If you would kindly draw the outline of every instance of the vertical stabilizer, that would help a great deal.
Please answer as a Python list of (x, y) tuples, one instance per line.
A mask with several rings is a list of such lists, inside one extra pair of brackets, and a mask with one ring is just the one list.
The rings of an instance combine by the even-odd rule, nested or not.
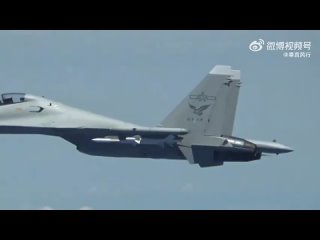
[(232, 70), (230, 66), (216, 65), (207, 75), (183, 100), (163, 121), (162, 126), (167, 127), (184, 128), (189, 130), (190, 134), (195, 135), (199, 135), (218, 136), (222, 134), (228, 135), (232, 135), (234, 121), (240, 85), (240, 70)]

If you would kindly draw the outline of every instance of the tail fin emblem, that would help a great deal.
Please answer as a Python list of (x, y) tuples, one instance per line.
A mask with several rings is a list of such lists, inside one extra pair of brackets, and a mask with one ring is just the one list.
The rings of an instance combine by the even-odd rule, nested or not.
[(200, 103), (201, 101), (206, 102), (208, 100), (216, 100), (216, 97), (214, 96), (210, 96), (206, 95), (202, 90), (201, 94), (195, 95), (190, 95), (189, 98), (193, 100), (198, 100)]
[(207, 109), (210, 105), (211, 104), (201, 106), (198, 108), (194, 106), (189, 103), (189, 107), (193, 110), (193, 113), (199, 116), (200, 116), (204, 113), (202, 112)]

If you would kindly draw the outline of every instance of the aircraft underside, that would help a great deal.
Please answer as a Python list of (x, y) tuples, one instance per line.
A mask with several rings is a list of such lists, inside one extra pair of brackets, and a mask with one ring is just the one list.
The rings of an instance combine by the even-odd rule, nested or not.
[[(78, 145), (77, 144), (77, 149), (81, 152), (89, 155), (115, 157), (138, 158), (168, 159), (185, 160), (186, 158), (180, 150), (178, 146), (161, 146), (161, 144), (140, 144), (127, 142), (125, 143), (104, 143), (84, 142)], [(261, 159), (261, 153), (236, 151), (226, 151), (217, 150), (217, 148), (205, 146), (197, 146), (193, 148), (193, 155), (195, 155), (196, 163), (201, 165), (208, 164), (214, 165), (215, 164), (223, 164), (223, 162), (246, 162)]]
[[(86, 130), (86, 135), (82, 134), (81, 130), (69, 129), (46, 128), (24, 127), (0, 127), (0, 133), (5, 134), (39, 134), (60, 137), (75, 145), (78, 151), (89, 155), (111, 157), (136, 158), (169, 159), (182, 160), (186, 160), (186, 158), (178, 146), (178, 140), (173, 140), (168, 144), (165, 139), (143, 138), (138, 141), (132, 137), (130, 140), (120, 140), (116, 142), (102, 141), (93, 141), (91, 135)], [(194, 163), (198, 163), (201, 166), (208, 166), (221, 165), (225, 162), (245, 162), (260, 159), (262, 154), (251, 151), (246, 151), (231, 149), (220, 150), (214, 146), (202, 145), (198, 145), (196, 146), (192, 146), (192, 151), (195, 161)], [(92, 135), (96, 131), (92, 130)]]
[(120, 143), (97, 143), (85, 142), (85, 143), (78, 145), (77, 148), (80, 152), (90, 155), (99, 156), (117, 157), (138, 158), (143, 158), (164, 159), (186, 159), (181, 152), (178, 147), (164, 147), (156, 145), (139, 145)]
[[(131, 146), (124, 144), (115, 143), (111, 143), (107, 145), (103, 144), (92, 144), (88, 143), (81, 146), (77, 146), (77, 149), (81, 152), (89, 155), (100, 156), (120, 157), (137, 158), (143, 158), (166, 159), (181, 159), (185, 160), (185, 158), (181, 152), (178, 147), (167, 147), (163, 148), (160, 146)], [(212, 148), (212, 160), (222, 161), (227, 162), (245, 162), (260, 159), (261, 154), (231, 152), (214, 150)]]

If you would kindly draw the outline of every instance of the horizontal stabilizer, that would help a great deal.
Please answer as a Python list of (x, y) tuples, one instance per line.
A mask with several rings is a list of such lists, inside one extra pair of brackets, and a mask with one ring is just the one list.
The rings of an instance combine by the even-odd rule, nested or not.
[(194, 146), (190, 147), (184, 146), (179, 146), (179, 148), (185, 157), (189, 162), (191, 164), (199, 164), (200, 168), (201, 167), (220, 166), (223, 165), (223, 161), (217, 161), (214, 159), (215, 153), (214, 149), (210, 147), (202, 146)]

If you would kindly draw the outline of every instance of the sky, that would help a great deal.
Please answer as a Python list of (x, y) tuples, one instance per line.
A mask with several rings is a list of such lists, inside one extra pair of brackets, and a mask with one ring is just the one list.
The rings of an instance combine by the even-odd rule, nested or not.
[[(320, 31), (181, 31), (122, 31), (0, 31), (0, 92), (22, 92), (46, 97), (68, 105), (110, 117), (146, 126), (154, 126), (161, 122), (174, 107), (196, 86), (216, 64), (230, 65), (234, 69), (240, 69), (242, 85), (237, 108), (233, 136), (270, 141), (275, 138), (279, 142), (291, 147), (296, 151), (287, 154), (264, 157), (257, 161), (238, 163), (227, 163), (219, 167), (201, 168), (186, 161), (101, 157), (90, 156), (78, 152), (75, 146), (59, 138), (37, 135), (0, 135), (0, 209), (216, 209), (320, 209), (320, 189), (319, 124), (320, 120), (319, 101)], [(284, 57), (286, 50), (267, 50), (272, 42), (311, 42), (311, 49), (296, 50), (291, 52), (311, 52), (310, 58)], [(263, 50), (256, 52), (249, 50), (250, 42), (264, 40)]]

